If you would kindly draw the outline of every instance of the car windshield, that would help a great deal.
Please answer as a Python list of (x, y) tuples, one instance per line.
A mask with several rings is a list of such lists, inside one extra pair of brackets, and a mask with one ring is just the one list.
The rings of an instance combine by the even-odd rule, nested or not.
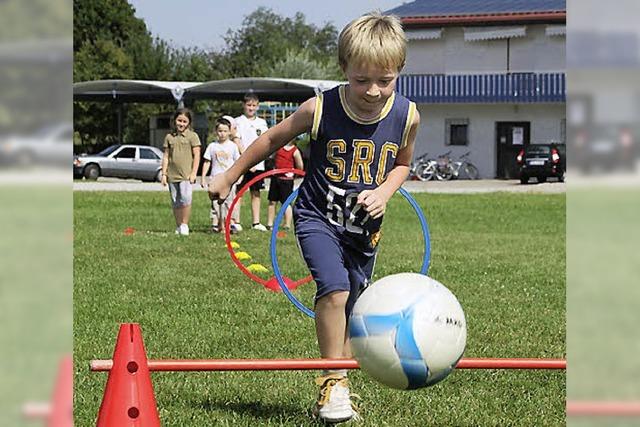
[(115, 145), (110, 146), (97, 154), (97, 156), (107, 156), (110, 154), (120, 146), (117, 144)]

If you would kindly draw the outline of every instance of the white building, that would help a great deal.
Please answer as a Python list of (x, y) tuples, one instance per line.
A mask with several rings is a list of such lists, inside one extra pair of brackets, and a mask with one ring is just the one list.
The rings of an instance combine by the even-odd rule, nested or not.
[(565, 112), (565, 39), (566, 5), (564, 0), (416, 0), (386, 12), (401, 17), (408, 39), (407, 64), (398, 81), (397, 91), (417, 103), (421, 116), (421, 126), (416, 143), (415, 157), (428, 152), (432, 158), (449, 150), (453, 158), (471, 151), (470, 159), (478, 168), (482, 178), (516, 178), (516, 154), (526, 143), (565, 142), (566, 127)]

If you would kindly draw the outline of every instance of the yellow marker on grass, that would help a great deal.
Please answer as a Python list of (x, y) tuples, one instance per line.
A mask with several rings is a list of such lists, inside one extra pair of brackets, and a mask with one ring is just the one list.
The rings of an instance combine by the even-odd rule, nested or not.
[(237, 259), (242, 260), (250, 260), (252, 257), (246, 252), (235, 252)]
[(265, 273), (270, 271), (267, 268), (260, 264), (252, 264), (248, 266), (247, 269), (248, 270), (254, 273)]

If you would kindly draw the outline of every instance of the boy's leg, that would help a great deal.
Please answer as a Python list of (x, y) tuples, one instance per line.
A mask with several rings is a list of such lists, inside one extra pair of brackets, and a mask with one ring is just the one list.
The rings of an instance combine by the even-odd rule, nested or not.
[[(293, 187), (294, 181), (292, 180), (282, 180), (280, 188), (280, 201), (284, 206), (284, 204), (293, 191)], [(288, 206), (285, 212), (285, 217), (284, 215), (285, 223), (285, 228), (290, 229), (292, 224), (293, 212), (291, 206)]]
[(345, 353), (346, 328), (347, 322), (345, 312), (346, 305), (349, 295), (349, 291), (337, 291), (324, 296), (318, 299), (315, 306), (315, 316), (316, 332), (322, 358), (339, 358), (348, 357)]
[[(219, 205), (219, 227), (221, 231), (224, 231), (225, 224), (229, 211), (229, 209), (233, 199), (235, 198), (235, 193), (233, 188), (232, 188), (227, 199), (222, 203), (224, 204)], [(230, 220), (230, 226), (234, 225), (234, 221), (232, 217)], [(231, 227), (231, 232), (235, 232), (234, 227)]]
[(218, 204), (216, 200), (212, 200), (211, 202), (210, 211), (211, 231), (214, 232), (218, 230), (219, 230), (219, 225), (218, 210), (217, 212), (218, 207), (217, 204)]
[(285, 228), (289, 229), (290, 227), (291, 229), (293, 215), (291, 206), (288, 206), (285, 212)]
[(252, 223), (253, 225), (260, 224), (260, 207), (261, 201), (260, 194), (260, 190), (251, 190), (251, 201)]
[(277, 202), (269, 200), (268, 210), (267, 227), (269, 228), (273, 227), (274, 223), (276, 207), (276, 203)]
[[(296, 233), (303, 256), (317, 284), (316, 303), (315, 307), (316, 317), (316, 332), (322, 357), (331, 358), (343, 358), (345, 354), (346, 309), (350, 288), (348, 271), (344, 266), (343, 247), (324, 222), (297, 216)], [(325, 371), (322, 376), (316, 379), (316, 384), (320, 386), (320, 393), (314, 408), (314, 414), (324, 421), (334, 423), (348, 420), (357, 415), (351, 403), (346, 371)]]
[(271, 228), (274, 224), (274, 220), (276, 212), (276, 203), (279, 198), (279, 180), (275, 177), (271, 177), (270, 182), (268, 193), (268, 199), (269, 203), (268, 207), (267, 228)]

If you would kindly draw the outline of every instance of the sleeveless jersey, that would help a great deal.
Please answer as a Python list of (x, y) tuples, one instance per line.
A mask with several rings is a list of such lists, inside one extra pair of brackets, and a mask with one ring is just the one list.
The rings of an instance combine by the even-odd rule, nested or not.
[(394, 165), (398, 151), (407, 144), (408, 135), (416, 110), (415, 103), (396, 93), (389, 98), (378, 117), (365, 122), (353, 113), (346, 102), (346, 86), (342, 85), (317, 95), (311, 135), (309, 163), (305, 177), (299, 189), (299, 196), (295, 204), (296, 216), (296, 230), (314, 226), (309, 220), (320, 219), (331, 224), (337, 238), (344, 243), (368, 255), (374, 255), (383, 218), (373, 220), (357, 202), (358, 194), (364, 190), (375, 189), (384, 181)]

